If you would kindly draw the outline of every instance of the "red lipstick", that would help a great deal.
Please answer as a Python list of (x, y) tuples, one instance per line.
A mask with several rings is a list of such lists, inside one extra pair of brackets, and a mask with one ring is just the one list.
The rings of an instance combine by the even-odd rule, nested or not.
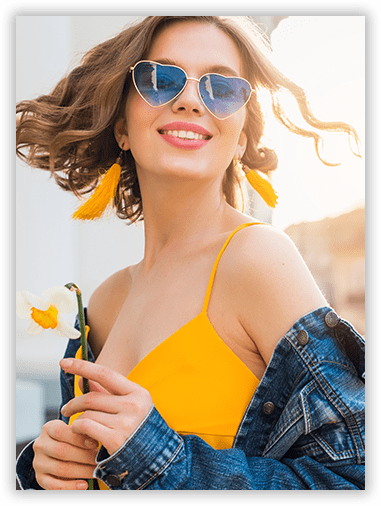
[(173, 146), (184, 149), (199, 149), (207, 144), (212, 137), (211, 133), (199, 125), (191, 123), (177, 121), (164, 125), (158, 129), (159, 134), (161, 135), (162, 139)]

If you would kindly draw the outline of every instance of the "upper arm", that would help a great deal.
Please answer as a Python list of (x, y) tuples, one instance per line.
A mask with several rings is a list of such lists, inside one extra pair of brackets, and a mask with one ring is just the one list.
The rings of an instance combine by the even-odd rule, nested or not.
[(130, 286), (130, 267), (117, 272), (108, 278), (95, 290), (90, 298), (87, 308), (87, 323), (90, 327), (89, 338), (89, 344), (96, 358), (97, 357), (113, 326), (128, 294)]
[(260, 225), (249, 227), (237, 235), (237, 241), (232, 241), (234, 245), (230, 252), (229, 259), (233, 270), (234, 302), (239, 320), (247, 333), (255, 343), (263, 359), (268, 363), (276, 345), (280, 339), (292, 326), (299, 318), (312, 311), (327, 304), (326, 300), (316, 284), (309, 270), (291, 239), (282, 231), (273, 227)]

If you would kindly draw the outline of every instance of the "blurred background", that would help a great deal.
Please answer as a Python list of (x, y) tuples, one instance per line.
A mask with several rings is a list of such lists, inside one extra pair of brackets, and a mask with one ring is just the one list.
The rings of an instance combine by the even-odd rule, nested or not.
[[(351, 321), (361, 334), (365, 335), (365, 161), (356, 157), (350, 152), (346, 135), (326, 133), (324, 156), (330, 161), (342, 163), (339, 167), (326, 167), (316, 157), (313, 141), (291, 134), (272, 118), (268, 97), (264, 93), (261, 99), (267, 123), (264, 143), (277, 150), (280, 165), (271, 178), (279, 196), (279, 204), (274, 212), (246, 186), (246, 213), (284, 230), (294, 241), (329, 303), (342, 317)], [(83, 293), (85, 306), (93, 290), (112, 273), (140, 260), (143, 252), (143, 225), (128, 225), (115, 217), (86, 225), (72, 221), (71, 216), (78, 204), (74, 196), (62, 191), (45, 172), (32, 169), (16, 160), (16, 291), (27, 290), (40, 296), (45, 289), (73, 281), (79, 285)], [(272, 59), (285, 74), (305, 89), (314, 114), (321, 120), (339, 120), (348, 122), (356, 128), (365, 147), (365, 18), (361, 16), (253, 16), (253, 20), (261, 26), (272, 46)], [(44, 93), (49, 93), (59, 79), (78, 64), (83, 54), (94, 45), (114, 35), (138, 16), (17, 16), (16, 21), (16, 101), (34, 98)], [(17, 451), (29, 441), (37, 436), (46, 420), (57, 417), (60, 400), (58, 363), (68, 343), (47, 331), (36, 337), (26, 334), (27, 322), (17, 318), (15, 326), (16, 338), (16, 435)], [(303, 127), (300, 115), (291, 99), (288, 105), (293, 121)], [(66, 318), (74, 323), (74, 313)]]

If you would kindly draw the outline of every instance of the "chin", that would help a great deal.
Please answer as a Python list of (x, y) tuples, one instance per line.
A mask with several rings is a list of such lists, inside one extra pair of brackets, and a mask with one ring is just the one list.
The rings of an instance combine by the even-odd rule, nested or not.
[(212, 172), (210, 167), (199, 163), (186, 163), (182, 162), (184, 163), (170, 164), (166, 165), (166, 166), (162, 173), (175, 178), (186, 179), (190, 181), (201, 180), (209, 180), (214, 179), (217, 175), (216, 173)]

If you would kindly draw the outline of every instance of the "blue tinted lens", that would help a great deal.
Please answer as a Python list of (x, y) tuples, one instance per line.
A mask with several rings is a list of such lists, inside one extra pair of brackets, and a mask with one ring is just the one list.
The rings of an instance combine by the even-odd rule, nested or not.
[(221, 120), (237, 112), (240, 108), (244, 106), (250, 97), (251, 91), (250, 84), (241, 78), (226, 77), (216, 74), (206, 74), (200, 81), (200, 94), (205, 105), (209, 110), (213, 114)]
[(169, 102), (179, 94), (185, 86), (186, 82), (186, 76), (183, 70), (173, 66), (161, 65), (157, 63), (149, 62), (139, 62), (134, 69), (134, 77), (135, 85), (142, 96), (153, 107), (163, 105)]

